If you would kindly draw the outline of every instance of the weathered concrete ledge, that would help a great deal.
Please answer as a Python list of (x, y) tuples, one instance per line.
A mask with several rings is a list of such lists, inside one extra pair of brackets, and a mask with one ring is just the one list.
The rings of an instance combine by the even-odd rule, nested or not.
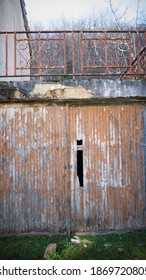
[(40, 99), (61, 100), (80, 99), (84, 100), (85, 99), (93, 99), (108, 98), (131, 97), (146, 97), (146, 80), (131, 80), (133, 81), (125, 80), (112, 80), (104, 79), (106, 80), (90, 79), (79, 79), (74, 81), (72, 80), (65, 80), (61, 82), (48, 82), (48, 83), (32, 81), (28, 82), (0, 82), (0, 100), (13, 99)]

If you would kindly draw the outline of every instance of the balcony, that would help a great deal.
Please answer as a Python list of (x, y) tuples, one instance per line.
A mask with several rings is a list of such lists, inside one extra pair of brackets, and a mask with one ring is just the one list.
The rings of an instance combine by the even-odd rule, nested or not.
[(0, 51), (1, 55), (0, 60), (0, 80), (17, 80), (21, 79), (26, 80), (50, 80), (54, 77), (60, 77), (58, 78), (69, 77), (75, 79), (76, 76), (87, 77), (110, 77), (122, 79), (146, 79), (146, 61), (145, 57), (146, 51), (146, 31), (140, 30), (126, 30), (122, 31), (116, 30), (101, 31), (97, 30), (92, 31), (76, 30), (66, 30), (64, 31), (42, 31), (20, 32), (0, 32)]

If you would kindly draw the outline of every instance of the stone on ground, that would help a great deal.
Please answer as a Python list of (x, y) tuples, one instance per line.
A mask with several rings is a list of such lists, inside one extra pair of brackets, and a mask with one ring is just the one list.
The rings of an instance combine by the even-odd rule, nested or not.
[(50, 243), (47, 247), (44, 254), (44, 259), (47, 259), (48, 257), (48, 255), (55, 253), (56, 253), (57, 244), (53, 243)]

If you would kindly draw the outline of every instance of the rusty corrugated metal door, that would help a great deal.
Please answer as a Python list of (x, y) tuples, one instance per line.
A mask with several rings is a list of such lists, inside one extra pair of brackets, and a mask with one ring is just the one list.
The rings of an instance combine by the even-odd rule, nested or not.
[[(70, 120), (71, 124), (69, 133), (70, 137), (71, 147), (70, 151), (71, 155), (71, 201), (72, 217), (71, 224), (73, 230), (82, 231), (117, 230), (138, 228), (144, 225), (144, 155), (140, 145), (143, 141), (143, 131), (142, 106), (126, 105), (119, 105), (115, 106), (92, 106), (70, 107)], [(82, 144), (81, 151), (82, 149), (83, 163), (77, 157), (79, 147), (78, 144)], [(83, 174), (78, 174), (78, 164), (81, 168), (81, 163), (83, 166)], [(79, 177), (83, 175), (83, 184)]]
[(70, 230), (83, 231), (116, 230), (139, 228), (144, 225), (144, 151), (141, 147), (143, 140), (143, 129), (142, 106), (138, 105), (80, 106), (48, 106), (40, 104), (38, 106), (24, 105), (18, 105), (4, 106), (0, 108), (0, 194), (0, 232), (13, 232), (46, 231), (54, 233), (65, 232)]
[(48, 107), (36, 106), (32, 107), (28, 106), (17, 106), (13, 105), (13, 107), (7, 107), (0, 108), (0, 197), (0, 232), (20, 232), (35, 231), (62, 232), (66, 232), (70, 224), (70, 217), (69, 213), (70, 209), (68, 189), (68, 146), (66, 130), (66, 108), (62, 106), (53, 106)]

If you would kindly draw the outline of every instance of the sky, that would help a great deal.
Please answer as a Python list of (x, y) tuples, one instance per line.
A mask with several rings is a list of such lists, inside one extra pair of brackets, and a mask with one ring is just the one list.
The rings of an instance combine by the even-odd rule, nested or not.
[[(108, 0), (52, 0), (25, 0), (26, 5), (27, 15), (29, 22), (40, 22), (45, 26), (46, 26), (50, 19), (55, 19), (55, 20), (61, 16), (62, 16), (69, 19), (74, 18), (74, 19), (79, 18), (83, 16), (85, 17), (92, 13), (92, 12), (96, 10), (101, 11), (106, 10), (108, 14), (109, 5)], [(113, 6), (116, 10), (117, 7), (119, 11), (119, 15), (122, 15), (126, 8), (128, 8), (126, 15), (127, 18), (130, 19), (136, 17), (137, 3), (138, 0), (112, 0)], [(140, 14), (144, 11), (146, 11), (146, 0), (140, 0), (139, 13)]]

